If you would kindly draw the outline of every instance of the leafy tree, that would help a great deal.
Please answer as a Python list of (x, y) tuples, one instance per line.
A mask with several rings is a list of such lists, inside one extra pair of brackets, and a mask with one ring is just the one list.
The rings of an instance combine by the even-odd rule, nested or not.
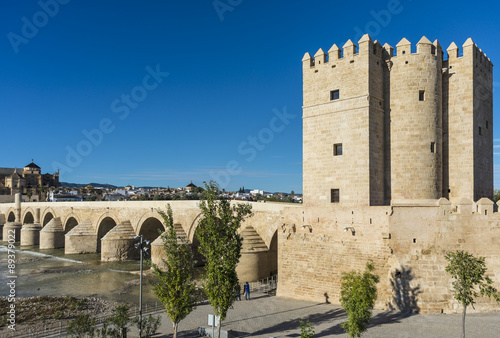
[(172, 209), (168, 204), (166, 214), (160, 210), (158, 211), (163, 218), (167, 229), (162, 235), (164, 249), (167, 256), (163, 260), (167, 268), (165, 271), (153, 264), (153, 270), (158, 279), (158, 283), (154, 284), (154, 293), (164, 305), (168, 316), (172, 322), (174, 331), (174, 338), (177, 337), (178, 324), (182, 320), (195, 308), (196, 297), (195, 296), (194, 271), (194, 257), (191, 248), (185, 239), (178, 237), (174, 227)]
[(377, 290), (376, 285), (379, 281), (379, 277), (372, 273), (374, 267), (372, 262), (366, 263), (366, 271), (362, 274), (357, 271), (352, 271), (343, 275), (342, 280), (340, 301), (342, 306), (347, 313), (347, 322), (342, 323), (341, 327), (347, 332), (350, 337), (360, 337), (363, 332), (367, 330), (366, 326), (369, 322), (371, 318), (374, 305), (377, 298)]
[(156, 332), (159, 327), (161, 322), (161, 318), (160, 316), (154, 317), (150, 314), (148, 317), (143, 317), (141, 322), (140, 317), (136, 317), (133, 319), (133, 323), (137, 325), (136, 326), (139, 331), (142, 331), (143, 337), (152, 337)]
[(294, 194), (294, 190), (292, 190), (291, 193), (292, 197)]
[(494, 189), (493, 196), (493, 200), (495, 203), (499, 201), (500, 199), (500, 190), (496, 189), (495, 191)]
[(219, 187), (213, 180), (208, 183), (205, 182), (204, 200), (199, 204), (203, 217), (198, 227), (197, 234), (200, 243), (199, 251), (206, 258), (205, 273), (203, 277), (203, 284), (205, 293), (216, 315), (220, 317), (217, 334), (219, 338), (222, 322), (225, 318), (229, 309), (235, 301), (234, 290), (239, 283), (236, 268), (241, 256), (242, 240), (238, 230), (245, 217), (251, 216), (251, 204), (236, 204), (231, 207), (230, 200), (219, 197)]
[(104, 336), (108, 335), (112, 337), (123, 338), (127, 336), (128, 327), (127, 326), (130, 320), (129, 317), (129, 307), (128, 303), (123, 305), (118, 305), (112, 312), (112, 316), (107, 319), (107, 324), (111, 324), (115, 327), (111, 328), (107, 328), (106, 324), (107, 331)]
[(315, 334), (314, 328), (310, 322), (308, 320), (307, 322), (301, 319), (300, 322), (301, 335), (299, 336), (302, 338), (313, 338)]
[(96, 323), (96, 319), (91, 317), (90, 317), (89, 313), (85, 315), (79, 315), (73, 320), (69, 322), (67, 330), (67, 334), (71, 337), (78, 338), (82, 338), (86, 336), (93, 337), (95, 332), (94, 326)]
[(475, 299), (479, 295), (493, 298), (500, 303), (500, 295), (495, 288), (491, 285), (493, 282), (490, 277), (486, 275), (485, 257), (480, 257), (476, 258), (470, 253), (462, 251), (448, 252), (445, 257), (449, 263), (446, 268), (446, 272), (450, 274), (454, 280), (452, 283), (452, 292), (455, 299), (461, 303), (463, 307), (462, 324), (462, 337), (465, 337), (465, 325), (466, 309), (470, 304), (474, 309)]

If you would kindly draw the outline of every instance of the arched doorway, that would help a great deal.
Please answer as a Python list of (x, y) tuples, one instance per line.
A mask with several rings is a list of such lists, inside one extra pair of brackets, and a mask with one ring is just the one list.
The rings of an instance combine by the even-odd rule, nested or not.
[(272, 239), (270, 245), (268, 253), (268, 261), (270, 273), (273, 276), (278, 274), (278, 239), (277, 230), (274, 234)]
[(101, 239), (117, 224), (115, 220), (113, 218), (109, 217), (105, 217), (105, 218), (101, 220), (100, 224), (98, 226), (97, 247), (97, 252), (101, 252)]
[(31, 212), (28, 211), (25, 215), (24, 217), (23, 224), (33, 224), (34, 222), (34, 218)]
[(48, 212), (44, 217), (42, 224), (42, 228), (43, 227), (48, 223), (54, 218), (53, 214), (50, 212)]
[(78, 222), (74, 217), (70, 217), (66, 222), (66, 223), (64, 227), (64, 232), (65, 234), (69, 232), (72, 229), (78, 225)]

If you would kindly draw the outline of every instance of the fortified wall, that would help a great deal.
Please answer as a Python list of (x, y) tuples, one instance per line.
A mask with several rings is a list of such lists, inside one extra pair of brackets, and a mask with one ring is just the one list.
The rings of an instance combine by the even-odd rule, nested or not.
[[(379, 276), (377, 308), (427, 313), (456, 312), (459, 306), (450, 293), (451, 277), (444, 271), (447, 264), (444, 256), (448, 251), (463, 250), (485, 257), (489, 275), (500, 290), (500, 217), (491, 199), (493, 194), (493, 126), (492, 63), (470, 38), (459, 49), (454, 42), (447, 49), (447, 59), (439, 42), (422, 37), (413, 50), (409, 40), (403, 39), (394, 48), (387, 44), (382, 45), (365, 34), (356, 45), (350, 39), (340, 48), (334, 44), (326, 54), (321, 47), (313, 57), (307, 52), (303, 59), (303, 214), (298, 223), (284, 224), (279, 235), (279, 279), (278, 295), (303, 299), (338, 303), (342, 273), (355, 269), (363, 271), (367, 261), (372, 260)], [(499, 306), (486, 299), (480, 299), (476, 311), (498, 310)]]
[[(456, 205), (443, 198), (442, 199), (388, 206), (362, 207), (304, 208), (304, 225), (286, 224), (279, 233), (279, 257), (278, 262), (279, 280), (278, 295), (313, 301), (338, 303), (342, 273), (355, 269), (363, 272), (367, 261), (374, 261), (375, 271), (379, 276), (377, 308), (382, 309), (426, 313), (453, 313), (463, 311), (450, 292), (451, 280), (445, 269), (447, 262), (443, 256), (449, 251), (464, 250), (476, 255), (485, 257), (489, 276), (493, 279), (495, 287), (500, 288), (500, 214), (494, 211), (495, 204), (486, 198), (475, 203), (465, 199)], [(475, 311), (500, 311), (499, 305), (487, 299), (479, 298)]]

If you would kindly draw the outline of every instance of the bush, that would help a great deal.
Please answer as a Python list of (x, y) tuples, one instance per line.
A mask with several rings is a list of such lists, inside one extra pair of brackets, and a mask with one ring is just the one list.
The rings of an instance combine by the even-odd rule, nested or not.
[(82, 338), (87, 335), (93, 338), (95, 330), (94, 327), (96, 323), (96, 319), (91, 317), (87, 314), (85, 315), (80, 315), (70, 322), (68, 326), (67, 333), (70, 337), (78, 338)]
[(135, 317), (132, 322), (135, 324), (138, 330), (141, 330), (141, 326), (142, 328), (142, 336), (145, 337), (150, 337), (156, 333), (161, 323), (161, 318), (160, 316), (154, 317), (151, 315), (147, 316), (149, 317), (143, 317), (142, 319), (142, 323), (139, 318), (140, 317)]
[(308, 320), (307, 322), (301, 319), (300, 322), (301, 336), (299, 337), (304, 338), (310, 338), (314, 337), (315, 333), (314, 328), (310, 322)]

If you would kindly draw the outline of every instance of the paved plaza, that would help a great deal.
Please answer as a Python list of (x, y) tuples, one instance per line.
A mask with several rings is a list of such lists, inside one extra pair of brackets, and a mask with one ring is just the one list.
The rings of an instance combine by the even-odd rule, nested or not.
[[(346, 320), (346, 313), (337, 305), (293, 300), (261, 294), (254, 294), (252, 299), (247, 301), (243, 300), (235, 303), (223, 324), (223, 330), (232, 330), (234, 337), (300, 337), (300, 330), (299, 323), (301, 318), (311, 322), (315, 329), (316, 337), (348, 337), (339, 324)], [(461, 337), (461, 314), (412, 315), (378, 310), (374, 312), (368, 331), (362, 337)], [(500, 313), (468, 314), (466, 321), (467, 337), (500, 337)], [(207, 317), (211, 312), (210, 304), (201, 304), (179, 325), (179, 337), (198, 337), (197, 328), (201, 326), (207, 327)], [(162, 313), (162, 322), (159, 332), (155, 337), (171, 337), (173, 332), (171, 323), (166, 315)], [(131, 331), (129, 337), (137, 336), (137, 332)]]

